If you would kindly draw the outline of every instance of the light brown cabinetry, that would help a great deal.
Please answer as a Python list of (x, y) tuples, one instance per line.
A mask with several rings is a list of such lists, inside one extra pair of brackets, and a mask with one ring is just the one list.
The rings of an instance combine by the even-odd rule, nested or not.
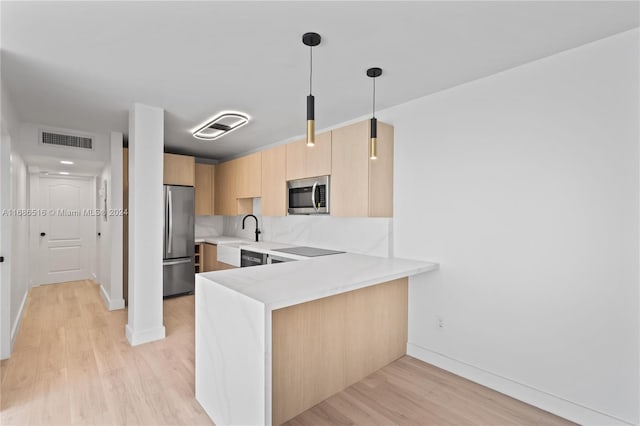
[(223, 215), (227, 216), (236, 215), (237, 209), (236, 205), (235, 188), (236, 183), (234, 179), (233, 162), (224, 162), (226, 163), (217, 164), (214, 173), (214, 207), (216, 215)]
[(172, 154), (168, 154), (164, 153), (164, 184), (169, 185), (173, 185), (194, 186), (195, 182), (195, 158), (191, 156)]
[(204, 244), (202, 243), (197, 243), (195, 244), (194, 253), (194, 259), (195, 273), (205, 272), (203, 270), (203, 254)]
[(202, 272), (207, 272), (217, 270), (217, 245), (208, 243), (204, 243), (202, 259)]
[(273, 311), (272, 318), (272, 424), (279, 425), (406, 354), (408, 306), (408, 278), (401, 279)]
[(266, 216), (283, 216), (287, 214), (287, 198), (286, 180), (331, 175), (331, 215), (346, 217), (393, 217), (393, 176), (394, 132), (392, 126), (378, 121), (378, 159), (369, 160), (369, 120), (355, 124), (316, 135), (316, 146), (308, 147), (304, 139), (216, 165), (214, 172), (213, 214), (230, 216), (253, 213), (253, 198), (262, 196), (262, 214)]
[(226, 263), (217, 261), (217, 245), (209, 243), (203, 243), (202, 246), (203, 246), (201, 258), (201, 272), (206, 272), (222, 270), (235, 268), (235, 266), (227, 264)]
[(252, 198), (261, 196), (261, 157), (262, 153), (258, 152), (233, 160), (236, 164), (234, 168), (235, 178), (237, 181), (236, 198)]
[(261, 170), (262, 192), (261, 190), (262, 198), (261, 205), (262, 215), (267, 216), (285, 216), (287, 213), (287, 202), (286, 197), (287, 193), (286, 182), (286, 146), (282, 145), (263, 151), (262, 152), (262, 166)]
[(215, 165), (207, 164), (195, 163), (195, 215), (214, 215), (214, 181), (215, 177), (214, 170)]
[(332, 148), (332, 132), (326, 132), (316, 135), (315, 146), (311, 147), (306, 145), (306, 140), (301, 140), (286, 145), (286, 180), (320, 176), (331, 174)]
[(216, 165), (215, 169), (214, 192), (214, 210), (216, 215), (228, 215), (228, 216), (252, 213), (253, 207), (253, 197), (261, 197), (261, 153), (256, 153), (250, 155)]
[(369, 140), (370, 130), (368, 121), (364, 121), (332, 131), (331, 192), (331, 215), (358, 217), (368, 216), (373, 217), (393, 217), (393, 127), (387, 124), (378, 122), (378, 158), (374, 160), (369, 159)]

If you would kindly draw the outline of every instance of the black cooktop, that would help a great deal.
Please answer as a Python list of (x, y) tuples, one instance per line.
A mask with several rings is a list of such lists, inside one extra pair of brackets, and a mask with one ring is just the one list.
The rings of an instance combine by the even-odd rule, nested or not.
[(328, 255), (344, 253), (343, 251), (339, 251), (323, 249), (303, 246), (294, 247), (279, 249), (273, 249), (275, 251), (297, 255), (308, 257), (314, 257)]

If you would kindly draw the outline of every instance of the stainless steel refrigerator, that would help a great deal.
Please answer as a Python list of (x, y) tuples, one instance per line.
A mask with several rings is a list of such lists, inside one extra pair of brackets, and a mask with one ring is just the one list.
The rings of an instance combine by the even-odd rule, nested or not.
[(165, 212), (164, 235), (163, 278), (163, 296), (170, 296), (194, 291), (195, 283), (194, 244), (194, 187), (164, 185), (164, 204)]

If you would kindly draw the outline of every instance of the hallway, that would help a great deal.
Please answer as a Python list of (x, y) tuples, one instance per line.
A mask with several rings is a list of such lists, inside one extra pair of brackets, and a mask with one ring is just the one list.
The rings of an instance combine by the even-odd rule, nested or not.
[(164, 300), (164, 321), (168, 337), (160, 341), (131, 348), (125, 337), (124, 329), (127, 319), (127, 310), (107, 311), (99, 295), (99, 286), (89, 280), (35, 287), (30, 292), (20, 330), (11, 359), (2, 362), (0, 423), (4, 425), (46, 424), (53, 425), (82, 424), (175, 424), (208, 425), (212, 423), (194, 398), (194, 318), (193, 296)]

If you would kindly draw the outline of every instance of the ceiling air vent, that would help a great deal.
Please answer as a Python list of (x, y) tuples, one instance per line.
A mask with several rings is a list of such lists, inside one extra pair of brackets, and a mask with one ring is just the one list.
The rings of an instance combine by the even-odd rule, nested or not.
[(41, 133), (41, 143), (45, 144), (50, 145), (62, 146), (67, 147), (85, 149), (93, 149), (93, 139), (89, 137), (66, 134), (55, 133), (51, 132), (43, 131)]

